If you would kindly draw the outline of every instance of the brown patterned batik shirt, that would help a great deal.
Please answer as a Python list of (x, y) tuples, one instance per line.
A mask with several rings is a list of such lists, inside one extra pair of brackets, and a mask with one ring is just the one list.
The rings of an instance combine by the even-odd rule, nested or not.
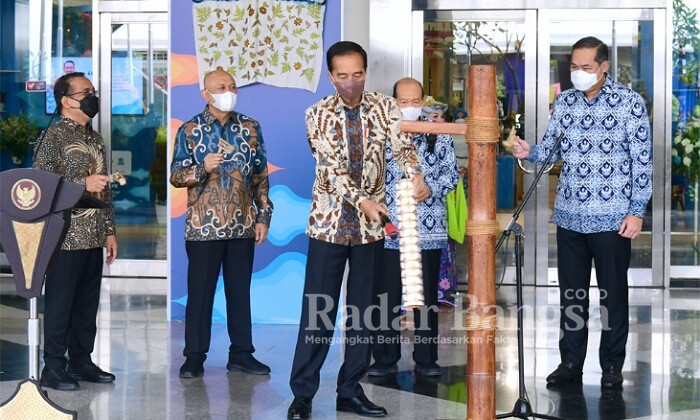
[[(385, 237), (380, 223), (371, 221), (360, 209), (361, 202), (367, 198), (385, 205), (386, 145), (390, 142), (397, 163), (406, 174), (420, 173), (421, 169), (411, 137), (400, 131), (401, 113), (395, 99), (383, 94), (364, 91), (359, 107), (359, 125), (351, 120), (341, 98), (337, 93), (323, 99), (306, 110), (307, 136), (316, 164), (311, 206), (307, 234), (314, 239), (337, 244), (350, 245), (371, 243)], [(345, 202), (354, 208), (360, 228), (349, 231), (345, 216), (347, 212)], [(361, 140), (362, 148), (353, 147), (351, 137), (358, 127), (360, 132), (356, 139)], [(358, 169), (351, 163), (358, 150), (362, 153), (362, 164)], [(347, 235), (357, 235), (353, 239)]]
[[(86, 178), (91, 175), (98, 174), (107, 175), (107, 169), (104, 142), (100, 134), (93, 130), (90, 124), (84, 126), (66, 117), (62, 117), (55, 125), (47, 129), (47, 133), (42, 142), (37, 144), (36, 157), (33, 167), (61, 175), (65, 179), (86, 186)], [(70, 227), (61, 247), (62, 250), (80, 250), (104, 247), (106, 236), (112, 236), (116, 234), (114, 219), (114, 208), (112, 204), (112, 193), (109, 185), (103, 192), (92, 195), (108, 203), (108, 207), (104, 209), (76, 209), (72, 210)]]
[[(266, 152), (259, 123), (248, 116), (233, 111), (223, 125), (210, 111), (208, 105), (203, 112), (181, 126), (177, 133), (173, 154), (170, 182), (174, 187), (186, 187), (188, 192), (188, 203), (185, 240), (194, 241), (222, 240), (255, 237), (255, 223), (262, 223), (269, 227), (274, 206), (269, 198), (269, 187)], [(223, 164), (208, 174), (204, 168), (204, 158), (208, 153), (223, 153)]]

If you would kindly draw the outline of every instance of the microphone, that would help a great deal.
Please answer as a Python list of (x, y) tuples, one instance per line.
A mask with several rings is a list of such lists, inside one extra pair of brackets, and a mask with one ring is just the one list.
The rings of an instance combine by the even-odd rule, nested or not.
[(393, 224), (388, 216), (384, 213), (380, 213), (381, 223), (385, 230), (386, 236), (393, 240), (397, 240), (400, 236), (400, 232), (398, 228)]

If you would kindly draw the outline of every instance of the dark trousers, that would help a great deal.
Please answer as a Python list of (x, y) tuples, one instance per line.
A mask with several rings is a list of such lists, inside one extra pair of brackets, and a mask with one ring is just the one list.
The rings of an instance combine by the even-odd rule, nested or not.
[[(399, 250), (385, 249), (381, 274), (375, 283), (375, 287), (377, 298), (376, 304), (383, 308), (378, 321), (375, 317), (375, 325), (381, 325), (373, 344), (373, 356), (375, 361), (386, 364), (394, 364), (400, 359), (401, 353), (400, 308), (401, 310), (402, 290), (400, 256)], [(414, 310), (414, 319), (415, 327), (413, 360), (419, 364), (428, 364), (437, 362), (438, 310), (438, 285), (440, 268), (441, 250), (421, 250), (424, 299), (425, 306)]]
[(597, 281), (600, 291), (601, 321), (603, 330), (599, 350), (599, 362), (603, 369), (613, 366), (621, 370), (625, 357), (625, 349), (629, 328), (628, 284), (627, 275), (631, 257), (631, 241), (615, 232), (607, 232), (583, 234), (558, 227), (557, 232), (558, 262), (558, 271), (561, 312), (560, 327), (563, 332), (559, 344), (562, 362), (572, 364), (574, 370), (581, 371), (586, 355), (588, 336), (588, 326), (589, 292), (591, 273), (591, 259), (595, 264)]
[(207, 241), (186, 241), (185, 246), (189, 261), (188, 270), (188, 293), (185, 318), (185, 341), (184, 356), (204, 361), (210, 346), (213, 304), (219, 273), (223, 265), (223, 278), (226, 301), (227, 325), (230, 339), (229, 358), (234, 358), (242, 353), (253, 353), (255, 350), (252, 343), (250, 293), (254, 254), (254, 238)]
[(366, 373), (369, 365), (371, 332), (366, 323), (365, 311), (373, 302), (373, 282), (377, 265), (380, 261), (384, 240), (356, 246), (346, 246), (310, 239), (308, 251), (302, 312), (296, 348), (291, 372), (290, 385), (294, 396), (313, 398), (318, 389), (320, 378), (319, 372), (326, 358), (333, 335), (344, 271), (347, 261), (349, 261), (349, 272), (347, 283), (346, 304), (354, 308), (348, 312), (348, 321), (344, 337), (349, 344), (344, 345), (344, 362), (338, 374), (337, 385), (337, 392), (340, 397), (350, 398), (364, 395), (359, 381)]
[(65, 355), (67, 350), (72, 365), (79, 366), (90, 363), (97, 330), (96, 319), (99, 304), (103, 263), (103, 248), (94, 249), (69, 251), (57, 250), (47, 270), (45, 286), (44, 321), (44, 361), (47, 368), (54, 369), (63, 368), (66, 362)]

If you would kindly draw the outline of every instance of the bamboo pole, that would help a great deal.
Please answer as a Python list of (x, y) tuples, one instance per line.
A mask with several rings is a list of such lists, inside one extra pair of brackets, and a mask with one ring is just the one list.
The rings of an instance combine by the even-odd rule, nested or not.
[(469, 304), (466, 316), (467, 340), (467, 419), (495, 419), (495, 330), (497, 323), (495, 304), (495, 253), (496, 237), (500, 231), (496, 220), (495, 191), (496, 148), (500, 132), (497, 115), (496, 82), (495, 66), (485, 65), (470, 66), (468, 87), (469, 97), (468, 108), (469, 116), (465, 124), (436, 123), (413, 121), (401, 121), (401, 130), (409, 133), (466, 134), (469, 158), (468, 178), (469, 213), (466, 231), (468, 248)]
[(468, 294), (469, 302), (467, 317), (467, 419), (495, 419), (495, 328), (497, 324), (495, 305), (495, 241), (499, 231), (496, 219), (495, 173), (496, 165), (496, 150), (499, 133), (497, 114), (496, 81), (495, 67), (478, 65), (469, 68), (467, 136), (469, 162), (468, 173), (468, 196), (469, 212), (466, 231), (468, 250)]

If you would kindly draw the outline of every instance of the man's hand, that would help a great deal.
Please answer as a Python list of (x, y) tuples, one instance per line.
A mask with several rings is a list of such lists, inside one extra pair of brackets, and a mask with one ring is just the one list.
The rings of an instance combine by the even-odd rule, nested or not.
[(523, 159), (528, 157), (531, 149), (530, 145), (519, 137), (516, 137), (513, 146), (513, 156), (519, 159)]
[(111, 181), (111, 177), (107, 175), (94, 174), (87, 177), (85, 181), (86, 185), (86, 191), (93, 193), (98, 193), (102, 192)]
[(641, 232), (643, 219), (632, 215), (627, 215), (623, 221), (620, 228), (618, 234), (625, 238), (635, 239), (639, 234)]
[(116, 238), (114, 235), (106, 237), (105, 245), (107, 252), (106, 264), (110, 265), (114, 262), (117, 256), (117, 252), (118, 246)]
[(262, 244), (265, 240), (267, 236), (269, 228), (265, 224), (261, 223), (256, 223), (255, 228), (255, 241), (257, 245), (258, 245)]
[(418, 202), (422, 202), (426, 200), (430, 197), (431, 193), (429, 187), (425, 184), (424, 179), (422, 174), (415, 174), (412, 179), (413, 187), (413, 196)]
[(365, 199), (360, 203), (360, 208), (365, 215), (371, 220), (377, 222), (381, 221), (380, 213), (387, 214), (388, 216), (389, 212), (385, 206), (369, 199)]
[(207, 173), (211, 173), (214, 170), (220, 166), (223, 161), (223, 153), (211, 153), (206, 155), (204, 159), (204, 168)]

